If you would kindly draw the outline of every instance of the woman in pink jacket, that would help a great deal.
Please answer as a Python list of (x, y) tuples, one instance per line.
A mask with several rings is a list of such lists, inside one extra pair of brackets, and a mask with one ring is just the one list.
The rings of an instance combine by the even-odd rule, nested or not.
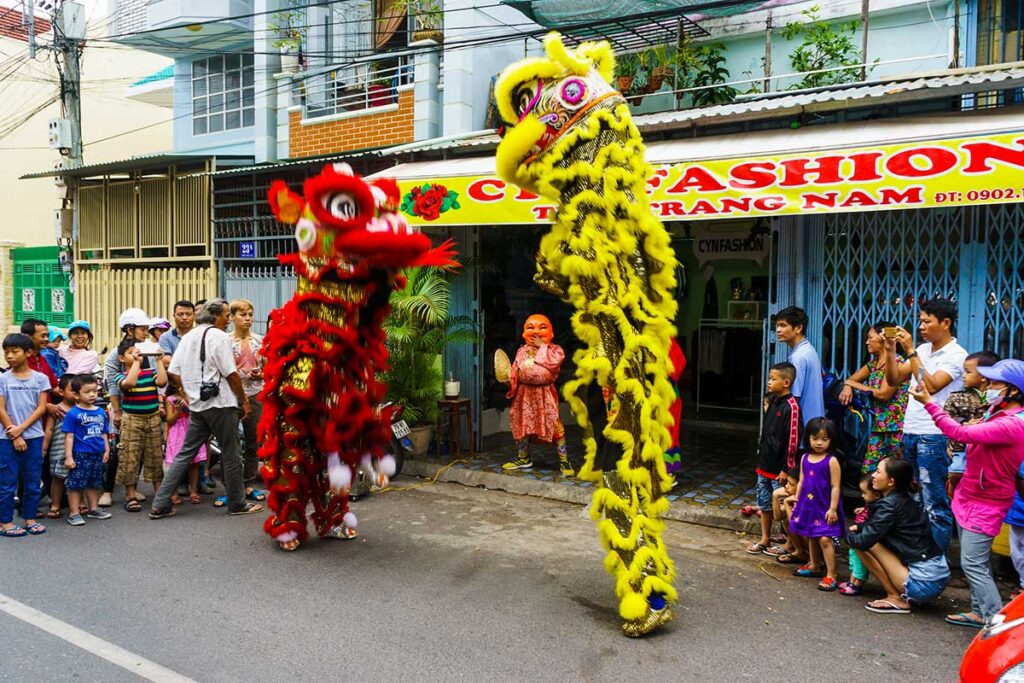
[(980, 628), (990, 618), (1002, 609), (1002, 600), (994, 580), (989, 560), (994, 539), (999, 534), (1003, 520), (1013, 503), (1015, 492), (1015, 479), (1024, 458), (1024, 361), (1010, 359), (999, 362), (992, 366), (978, 368), (979, 372), (991, 381), (993, 388), (1002, 388), (1001, 400), (995, 402), (984, 422), (973, 425), (959, 425), (938, 404), (931, 402), (931, 396), (921, 384), (910, 390), (915, 399), (923, 403), (939, 429), (947, 437), (967, 444), (967, 465), (953, 501), (952, 510), (958, 524), (961, 549), (961, 565), (971, 589), (971, 612), (946, 616), (946, 621), (954, 625)]

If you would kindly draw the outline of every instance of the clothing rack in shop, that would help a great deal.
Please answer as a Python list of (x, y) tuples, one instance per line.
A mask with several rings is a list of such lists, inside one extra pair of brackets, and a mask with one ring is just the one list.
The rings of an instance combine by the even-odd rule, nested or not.
[[(696, 397), (696, 411), (699, 415), (701, 407), (742, 412), (760, 412), (758, 405), (761, 392), (758, 386), (764, 375), (764, 342), (766, 335), (768, 320), (751, 321), (727, 319), (699, 319), (697, 328)], [(748, 403), (755, 407), (741, 407), (701, 401), (701, 381), (702, 374), (709, 369), (703, 366), (707, 363), (702, 363), (707, 357), (703, 348), (705, 332), (712, 329), (717, 330), (742, 329), (761, 332), (761, 342), (759, 366), (761, 372), (751, 377), (748, 397)], [(728, 360), (724, 358), (723, 365)]]

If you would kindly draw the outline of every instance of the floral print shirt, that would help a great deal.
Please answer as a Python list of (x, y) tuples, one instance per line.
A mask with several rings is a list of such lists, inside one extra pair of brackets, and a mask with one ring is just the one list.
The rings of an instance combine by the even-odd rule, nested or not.
[[(872, 428), (874, 432), (902, 432), (909, 395), (908, 391), (909, 381), (902, 384), (890, 399), (884, 401), (871, 396), (870, 405), (874, 420)], [(884, 377), (884, 364), (877, 364), (872, 366), (866, 385), (871, 388), (877, 390), (882, 388)], [(903, 357), (896, 356), (896, 360), (898, 364), (903, 362)]]

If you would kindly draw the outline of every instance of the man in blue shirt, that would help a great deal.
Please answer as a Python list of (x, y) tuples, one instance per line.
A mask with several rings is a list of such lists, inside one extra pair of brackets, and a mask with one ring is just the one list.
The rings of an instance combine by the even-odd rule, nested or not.
[(193, 329), (194, 325), (195, 306), (189, 300), (181, 300), (174, 305), (173, 312), (175, 327), (160, 337), (159, 344), (164, 353), (163, 362), (168, 365), (173, 354), (177, 349), (182, 337)]
[(798, 400), (804, 424), (817, 417), (824, 417), (823, 380), (820, 360), (817, 352), (806, 337), (806, 330), (808, 319), (806, 312), (799, 307), (791, 306), (780, 310), (776, 316), (776, 331), (778, 340), (788, 345), (790, 350), (787, 360), (796, 367), (796, 379), (791, 386), (791, 392)]

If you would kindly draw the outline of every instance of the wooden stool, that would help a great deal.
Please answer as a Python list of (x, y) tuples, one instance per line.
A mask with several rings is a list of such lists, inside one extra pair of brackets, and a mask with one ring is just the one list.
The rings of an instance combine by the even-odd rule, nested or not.
[(461, 424), (462, 411), (465, 411), (468, 440), (468, 447), (469, 455), (473, 457), (474, 451), (473, 445), (475, 434), (473, 428), (473, 422), (471, 400), (467, 398), (460, 398), (456, 399), (442, 399), (438, 401), (438, 412), (436, 426), (436, 455), (440, 457), (440, 447), (442, 442), (441, 431), (442, 420), (447, 419), (447, 430), (444, 441), (449, 445), (449, 450), (451, 454), (451, 444), (455, 446), (455, 456), (460, 458), (462, 445), (461, 438), (462, 433)]

